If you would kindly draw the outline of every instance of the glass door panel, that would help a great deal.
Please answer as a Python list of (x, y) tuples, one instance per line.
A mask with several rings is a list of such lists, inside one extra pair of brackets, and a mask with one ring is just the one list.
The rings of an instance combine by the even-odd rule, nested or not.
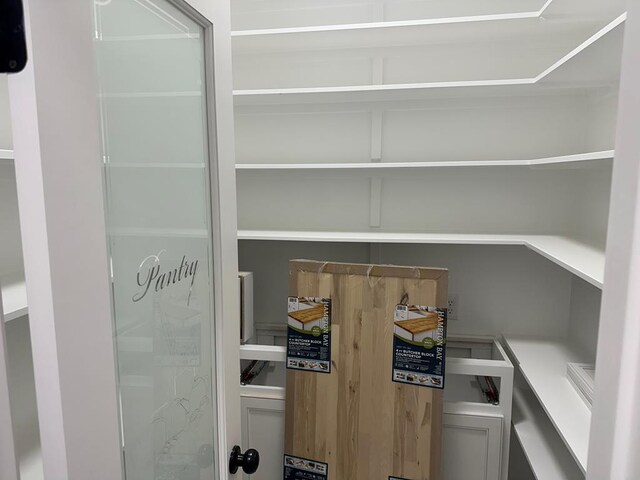
[(206, 100), (204, 28), (167, 0), (96, 0), (94, 10), (105, 181), (114, 311), (114, 334), (117, 353), (125, 473), (128, 480), (204, 480), (215, 479), (215, 420), (212, 243), (209, 171), (209, 145)]

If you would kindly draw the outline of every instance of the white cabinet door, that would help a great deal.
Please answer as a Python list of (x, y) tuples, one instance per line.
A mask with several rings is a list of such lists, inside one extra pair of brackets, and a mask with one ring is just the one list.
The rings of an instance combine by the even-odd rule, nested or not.
[(499, 417), (491, 417), (453, 414), (444, 414), (443, 448), (444, 480), (498, 480), (500, 476), (502, 433), (502, 427), (503, 419)]
[(229, 22), (228, 3), (197, 0), (68, 0), (62, 3), (45, 0), (25, 0), (29, 63), (24, 71), (9, 78), (17, 182), (45, 478), (74, 480), (129, 479), (219, 480), (228, 478), (229, 449), (240, 440), (237, 262)]
[[(444, 414), (443, 448), (443, 480), (500, 480), (502, 433), (503, 418), (497, 417), (451, 414)], [(244, 396), (241, 399), (242, 411), (242, 427), (243, 443), (258, 449), (261, 455), (261, 466), (259, 472), (251, 476), (251, 480), (279, 480), (282, 476), (282, 468), (285, 422), (285, 400)]]
[(259, 471), (250, 477), (246, 476), (247, 480), (281, 480), (283, 473), (283, 463), (285, 428), (285, 401), (281, 399), (270, 399), (246, 397), (241, 397), (242, 421), (242, 443), (258, 450), (261, 455), (261, 463)]

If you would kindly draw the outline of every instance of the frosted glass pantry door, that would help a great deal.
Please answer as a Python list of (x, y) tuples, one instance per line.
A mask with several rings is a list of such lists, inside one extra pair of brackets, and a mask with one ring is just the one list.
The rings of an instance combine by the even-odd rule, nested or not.
[(217, 478), (214, 352), (213, 244), (209, 176), (209, 146), (205, 80), (205, 39), (203, 28), (174, 4), (165, 0), (95, 0), (95, 42), (100, 89), (99, 93), (113, 299), (125, 474), (128, 480), (207, 480)]

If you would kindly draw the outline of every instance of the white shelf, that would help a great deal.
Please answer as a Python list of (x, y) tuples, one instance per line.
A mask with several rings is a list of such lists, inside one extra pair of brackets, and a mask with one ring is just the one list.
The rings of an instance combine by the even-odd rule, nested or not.
[[(618, 52), (622, 41), (622, 29), (618, 28), (626, 19), (625, 12), (535, 77), (486, 80), (433, 82), (423, 83), (299, 88), (234, 90), (234, 104), (239, 105), (299, 104), (394, 101), (440, 98), (452, 98), (501, 96), (552, 95), (562, 94), (568, 91), (576, 93), (615, 85), (618, 73), (619, 56), (611, 54), (609, 44), (614, 44)], [(589, 54), (590, 47), (609, 37)], [(599, 62), (607, 60), (604, 65)]]
[(384, 243), (458, 244), (465, 245), (518, 245), (525, 246), (598, 288), (602, 288), (604, 274), (605, 252), (564, 236), (532, 235), (457, 234), (400, 233), (365, 232), (287, 231), (238, 230), (238, 240), (302, 241), (329, 242)]
[[(286, 36), (279, 47), (293, 45), (293, 41), (299, 41), (300, 35), (304, 35), (307, 43), (312, 41), (312, 46), (320, 47), (326, 39), (317, 34), (345, 32), (348, 36), (354, 32), (363, 32), (372, 31), (378, 34), (382, 30), (397, 30), (409, 27), (425, 27), (437, 25), (462, 25), (483, 22), (496, 22), (516, 20), (538, 19), (547, 8), (548, 4), (536, 11), (448, 17), (393, 21), (368, 22), (344, 24), (262, 29), (240, 30), (231, 31), (231, 35), (234, 40), (234, 50), (237, 44), (242, 48), (258, 41), (268, 41), (266, 37)], [(341, 38), (335, 35), (340, 43), (344, 44), (350, 38), (345, 36)], [(239, 44), (238, 40), (248, 40), (244, 45)], [(311, 39), (306, 34), (314, 34)], [(267, 46), (272, 48), (278, 44)]]
[(110, 162), (104, 165), (112, 169), (117, 169), (119, 168), (130, 169), (195, 169), (204, 170), (206, 166), (204, 163), (197, 163), (195, 162), (189, 163), (149, 162)]
[(603, 20), (575, 21), (558, 20), (546, 18), (544, 22), (540, 21), (540, 11), (503, 14), (380, 22), (289, 28), (237, 31), (232, 33), (234, 55), (276, 53), (300, 51), (338, 50), (381, 46), (388, 47), (405, 47), (409, 45), (434, 45), (457, 44), (465, 42), (475, 42), (487, 38), (499, 42), (512, 42), (527, 38), (543, 38), (555, 35), (576, 38), (584, 38), (603, 24)]
[(521, 372), (531, 389), (582, 472), (586, 471), (591, 413), (577, 392), (566, 377), (566, 366), (568, 362), (593, 362), (593, 361), (561, 339), (539, 338), (505, 335), (504, 338), (507, 346), (518, 363)]
[(0, 282), (2, 294), (2, 305), (5, 323), (7, 322), (27, 315), (28, 311), (27, 296), (24, 275), (21, 271), (15, 273), (7, 274), (0, 276)]
[(396, 169), (475, 167), (503, 167), (518, 166), (534, 168), (557, 166), (579, 166), (587, 164), (602, 163), (614, 158), (614, 150), (603, 151), (569, 155), (526, 160), (465, 161), (418, 162), (342, 163), (310, 163), (256, 164), (242, 163), (236, 164), (236, 170), (316, 170), (326, 169), (331, 170), (361, 170)]
[(160, 91), (158, 92), (128, 92), (106, 93), (102, 93), (98, 95), (99, 98), (110, 99), (122, 99), (145, 98), (165, 98), (188, 97), (201, 97), (203, 92), (197, 91), (174, 91), (164, 92)]
[(138, 35), (116, 36), (101, 36), (98, 40), (98, 42), (132, 42), (155, 41), (170, 40), (168, 41), (179, 40), (196, 40), (201, 38), (200, 34), (195, 32), (186, 32), (184, 33), (176, 33), (156, 34)]
[(599, 288), (603, 286), (605, 262), (605, 251), (596, 248), (566, 237), (550, 236), (541, 236), (530, 236), (526, 237), (526, 246), (541, 255), (571, 272), (571, 273)]
[(208, 231), (204, 229), (174, 229), (152, 228), (116, 228), (109, 231), (109, 234), (114, 236), (127, 237), (159, 237), (182, 238), (208, 238)]
[(515, 433), (521, 445), (528, 462), (537, 480), (583, 480), (584, 476), (562, 442), (556, 431), (530, 390), (515, 388), (513, 398), (513, 412), (512, 421)]
[(13, 152), (13, 150), (1, 149), (0, 150), (0, 162), (5, 161), (13, 161), (14, 157)]

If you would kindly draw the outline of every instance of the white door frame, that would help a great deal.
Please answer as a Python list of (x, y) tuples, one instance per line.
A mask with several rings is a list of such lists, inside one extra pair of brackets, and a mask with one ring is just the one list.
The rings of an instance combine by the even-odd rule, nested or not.
[(624, 43), (612, 186), (611, 207), (608, 231), (605, 275), (598, 340), (595, 393), (590, 434), (587, 480), (609, 479), (623, 480), (640, 478), (640, 458), (638, 451), (640, 440), (640, 341), (640, 137), (640, 28), (640, 2), (629, 1)]
[[(114, 348), (98, 116), (97, 89), (93, 40), (92, 2), (85, 0), (24, 0), (29, 61), (26, 70), (9, 78), (16, 175), (22, 236), (44, 471), (46, 480), (121, 480), (122, 472)], [(214, 133), (209, 137), (216, 150), (212, 160), (212, 215), (214, 219), (214, 269), (216, 328), (216, 369), (219, 431), (218, 462), (220, 479), (227, 479), (227, 456), (231, 445), (240, 443), (239, 368), (239, 338), (235, 174), (229, 2), (214, 0), (184, 0), (213, 25), (213, 34), (215, 85), (208, 98), (210, 103), (215, 99)]]

